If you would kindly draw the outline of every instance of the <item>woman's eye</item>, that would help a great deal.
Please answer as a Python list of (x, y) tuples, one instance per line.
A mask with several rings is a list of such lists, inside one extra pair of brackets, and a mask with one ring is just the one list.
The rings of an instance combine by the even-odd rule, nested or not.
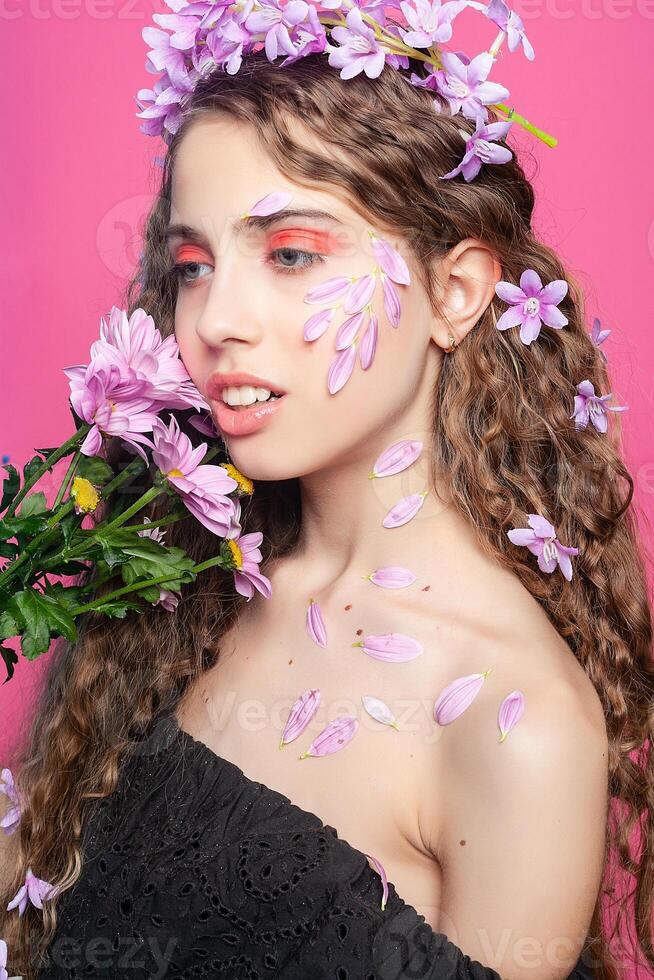
[[(285, 246), (270, 251), (266, 256), (266, 260), (272, 264), (277, 266), (283, 274), (292, 274), (297, 273), (315, 264), (325, 262), (324, 257), (318, 253), (301, 250)], [(287, 265), (284, 261), (288, 259), (292, 264)], [(293, 258), (302, 260), (298, 262), (293, 262)]]
[[(295, 274), (318, 263), (324, 262), (325, 258), (321, 254), (284, 246), (270, 251), (265, 255), (265, 261), (274, 267), (283, 274)], [(194, 261), (189, 261), (173, 264), (171, 271), (181, 283), (189, 285), (199, 281), (202, 277), (200, 270), (205, 269), (212, 270), (213, 266), (209, 263)]]

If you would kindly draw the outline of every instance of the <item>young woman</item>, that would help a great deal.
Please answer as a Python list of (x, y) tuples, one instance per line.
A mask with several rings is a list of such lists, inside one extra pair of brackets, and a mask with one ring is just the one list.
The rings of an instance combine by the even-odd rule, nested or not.
[[(461, 160), (461, 128), (471, 134), (474, 122), (434, 112), (431, 97), (386, 68), (379, 77), (342, 80), (318, 53), (278, 69), (261, 52), (234, 74), (214, 73), (198, 83), (164, 160), (161, 188), (148, 221), (144, 255), (128, 295), (129, 307), (146, 309), (164, 335), (175, 334), (187, 371), (211, 404), (213, 420), (243, 487), (255, 486), (241, 513), (244, 530), (263, 532), (263, 563), (237, 595), (224, 573), (212, 570), (184, 589), (176, 608), (110, 620), (90, 614), (78, 642), (56, 650), (29, 739), (13, 768), (25, 799), (20, 834), (4, 840), (3, 909), (15, 894), (28, 868), (63, 890), (37, 914), (0, 916), (12, 968), (30, 980), (75, 977), (477, 978), (618, 977), (599, 912), (611, 842), (636, 879), (639, 939), (650, 941), (653, 857), (646, 845), (637, 861), (628, 856), (627, 839), (637, 817), (651, 845), (654, 767), (630, 754), (652, 735), (651, 614), (631, 508), (632, 480), (621, 459), (617, 416), (608, 432), (571, 422), (577, 384), (588, 378), (599, 393), (611, 390), (603, 357), (586, 330), (580, 289), (532, 229), (533, 192), (517, 159), (484, 170), (474, 182), (438, 179)], [(528, 342), (500, 319), (509, 307), (494, 289), (499, 281), (517, 284), (526, 270), (570, 286), (557, 309)], [(339, 320), (319, 311), (339, 306), (325, 283), (375, 276), (366, 314), (377, 319), (376, 345), (360, 340), (357, 364), (335, 358)], [(216, 536), (191, 517), (169, 526), (165, 536), (200, 561), (216, 553)], [(279, 746), (291, 705), (306, 691), (320, 691), (320, 708), (295, 744)], [(340, 716), (358, 719), (356, 735), (333, 752), (306, 756), (308, 742)], [(513, 694), (524, 709), (507, 734), (498, 739), (498, 706)], [(288, 195), (287, 206), (254, 221), (251, 206), (267, 194)], [(415, 455), (411, 465), (393, 466), (388, 450), (399, 443)], [(609, 797), (622, 801), (620, 824), (609, 820)], [(379, 257), (395, 274), (395, 290), (379, 274)], [(409, 498), (413, 518), (398, 516), (397, 502)], [(381, 868), (391, 884), (383, 901)]]

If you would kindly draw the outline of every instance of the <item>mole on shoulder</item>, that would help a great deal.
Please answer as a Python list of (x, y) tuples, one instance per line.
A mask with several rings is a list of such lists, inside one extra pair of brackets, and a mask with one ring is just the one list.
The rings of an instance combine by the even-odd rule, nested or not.
[(461, 846), (464, 846), (466, 844), (466, 840), (461, 840), (460, 843)]
[(352, 606), (351, 602), (344, 607), (345, 612), (351, 610)]

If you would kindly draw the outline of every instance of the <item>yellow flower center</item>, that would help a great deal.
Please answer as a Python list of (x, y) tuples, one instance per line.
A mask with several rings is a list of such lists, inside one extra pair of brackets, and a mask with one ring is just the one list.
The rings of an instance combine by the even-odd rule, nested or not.
[(180, 469), (176, 468), (171, 469), (173, 470), (168, 471), (166, 475), (170, 477), (170, 476), (177, 477), (184, 477), (184, 474)]
[(100, 498), (99, 494), (96, 488), (87, 478), (75, 477), (72, 484), (70, 494), (76, 503), (76, 508), (77, 512), (92, 513), (97, 508)]
[(238, 545), (234, 540), (227, 540), (227, 545), (231, 553), (233, 562), (235, 568), (239, 569), (242, 567), (243, 561), (242, 551)]
[(252, 481), (243, 474), (231, 463), (219, 464), (226, 470), (227, 474), (237, 482), (240, 491), (245, 494), (252, 495), (254, 491), (254, 485)]

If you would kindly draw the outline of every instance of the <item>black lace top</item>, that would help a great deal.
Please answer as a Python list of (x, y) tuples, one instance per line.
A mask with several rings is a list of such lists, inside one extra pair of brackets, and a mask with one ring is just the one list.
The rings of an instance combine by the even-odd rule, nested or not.
[[(150, 735), (124, 763), (115, 793), (95, 804), (83, 833), (84, 861), (80, 879), (58, 899), (58, 924), (40, 980), (72, 980), (89, 977), (119, 980), (186, 980), (203, 977), (224, 980), (498, 980), (500, 974), (470, 958), (442, 934), (434, 932), (419, 913), (398, 896), (391, 882), (385, 911), (381, 912), (382, 882), (365, 857), (313, 814), (298, 807), (283, 795), (249, 778), (237, 767), (179, 728), (173, 714), (157, 719)], [(593, 980), (593, 974), (580, 960), (570, 977), (574, 980)]]

